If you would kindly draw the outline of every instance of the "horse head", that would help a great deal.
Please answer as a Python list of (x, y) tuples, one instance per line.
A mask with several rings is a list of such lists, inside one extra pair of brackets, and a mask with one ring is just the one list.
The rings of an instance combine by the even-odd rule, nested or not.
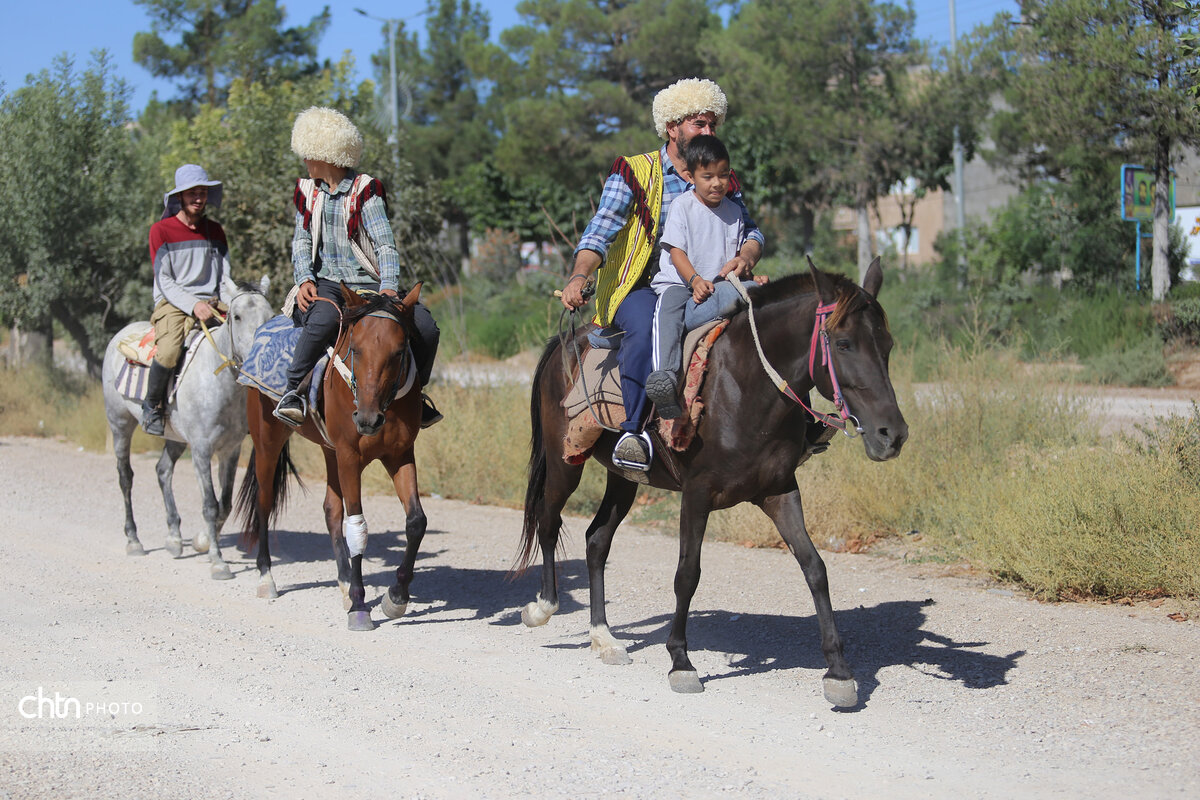
[(228, 312), (225, 323), (230, 337), (230, 349), (232, 357), (240, 365), (248, 355), (257, 329), (273, 317), (274, 311), (262, 290), (263, 284), (256, 285), (242, 282), (230, 300)]
[[(890, 352), (893, 346), (886, 315), (876, 298), (884, 279), (878, 256), (869, 265), (862, 288), (847, 280), (838, 281), (821, 271), (809, 259), (809, 267), (818, 296), (818, 309), (832, 307), (823, 324), (828, 343), (829, 363), (824, 363), (820, 353), (809, 359), (813, 366), (811, 377), (818, 391), (836, 404), (839, 389), (847, 422), (857, 422), (867, 456), (878, 462), (897, 457), (908, 436), (908, 427), (898, 406), (888, 370)], [(816, 331), (812, 342), (819, 341)]]
[(409, 354), (409, 333), (413, 324), (413, 309), (419, 297), (422, 284), (418, 282), (401, 301), (384, 294), (365, 298), (342, 284), (342, 294), (346, 304), (346, 332), (336, 350), (353, 375), (351, 387), (356, 408), (352, 415), (359, 434), (365, 436), (377, 435), (385, 422), (387, 409), (399, 391), (415, 374), (415, 364)]

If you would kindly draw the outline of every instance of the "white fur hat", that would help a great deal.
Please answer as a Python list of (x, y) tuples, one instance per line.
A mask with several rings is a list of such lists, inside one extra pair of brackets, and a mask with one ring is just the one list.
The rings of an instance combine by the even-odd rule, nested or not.
[(297, 116), (291, 136), (291, 149), (302, 159), (326, 162), (340, 167), (351, 168), (357, 166), (363, 151), (363, 139), (357, 127), (342, 112), (326, 107), (310, 107)]
[(718, 125), (724, 122), (728, 106), (726, 96), (719, 86), (711, 80), (698, 78), (689, 78), (680, 80), (657, 93), (653, 101), (652, 109), (656, 132), (661, 139), (667, 140), (667, 124), (680, 122), (687, 117), (708, 112), (714, 113)]

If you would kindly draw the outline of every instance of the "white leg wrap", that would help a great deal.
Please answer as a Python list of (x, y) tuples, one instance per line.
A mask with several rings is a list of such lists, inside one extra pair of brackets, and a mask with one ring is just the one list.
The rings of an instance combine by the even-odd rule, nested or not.
[(343, 523), (343, 530), (349, 553), (351, 557), (362, 555), (365, 551), (368, 529), (364, 514), (346, 516)]

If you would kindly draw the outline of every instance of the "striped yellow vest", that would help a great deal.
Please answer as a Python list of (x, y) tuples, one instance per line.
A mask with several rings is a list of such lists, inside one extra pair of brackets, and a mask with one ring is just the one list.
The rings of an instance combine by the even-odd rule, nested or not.
[(620, 304), (642, 277), (652, 254), (660, 225), (663, 190), (663, 172), (660, 151), (617, 158), (609, 174), (620, 174), (633, 193), (633, 202), (629, 218), (608, 249), (605, 262), (598, 272), (596, 299), (597, 311), (593, 321), (601, 325), (611, 324), (613, 315)]

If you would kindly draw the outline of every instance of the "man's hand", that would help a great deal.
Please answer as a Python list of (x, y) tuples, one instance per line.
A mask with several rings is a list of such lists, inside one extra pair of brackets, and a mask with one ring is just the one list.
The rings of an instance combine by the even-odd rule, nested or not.
[(194, 305), (192, 312), (192, 316), (198, 320), (203, 322), (207, 322), (216, 316), (215, 312), (211, 304), (207, 301), (201, 300)]
[(303, 312), (307, 312), (308, 308), (317, 297), (317, 291), (316, 284), (311, 281), (306, 281), (300, 285), (296, 298), (297, 307)]
[(739, 254), (725, 264), (719, 273), (719, 277), (728, 279), (731, 274), (739, 278), (748, 278), (752, 276), (753, 263), (745, 257)]
[(574, 310), (584, 305), (586, 301), (583, 295), (583, 290), (587, 283), (586, 276), (576, 274), (569, 277), (567, 282), (561, 291), (561, 300), (564, 306), (569, 310)]

